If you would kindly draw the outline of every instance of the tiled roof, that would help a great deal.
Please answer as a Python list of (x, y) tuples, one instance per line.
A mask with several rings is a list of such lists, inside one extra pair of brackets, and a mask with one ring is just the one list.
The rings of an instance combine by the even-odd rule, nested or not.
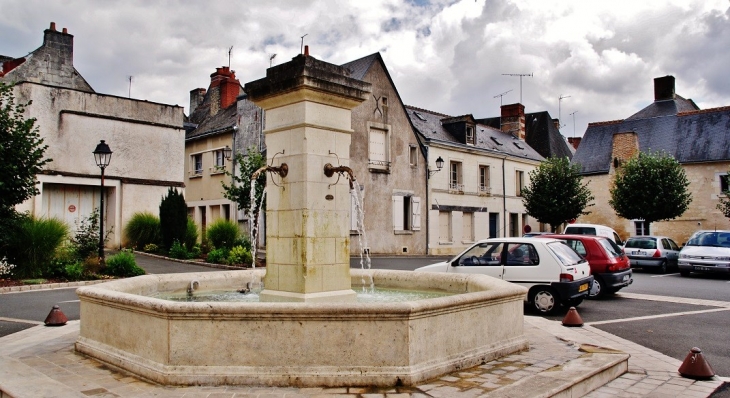
[[(194, 130), (186, 133), (186, 139), (189, 139), (225, 131), (236, 125), (237, 119), (237, 103), (234, 104), (225, 109), (221, 110), (216, 114), (203, 119)], [(194, 115), (198, 113), (199, 106), (194, 113)]]
[(628, 119), (621, 122), (608, 124), (594, 123), (589, 125), (572, 162), (581, 165), (582, 174), (594, 174), (607, 173), (610, 169), (614, 133), (633, 132), (637, 134), (639, 148), (642, 152), (653, 151), (662, 151), (672, 155), (681, 163), (724, 161), (730, 160), (730, 107), (716, 109), (640, 119)]
[(341, 65), (343, 67), (349, 69), (351, 73), (350, 77), (355, 79), (362, 80), (369, 69), (379, 56), (379, 53), (374, 53), (364, 57)]
[[(537, 151), (542, 156), (546, 158), (551, 157), (565, 157), (572, 158), (573, 154), (568, 143), (554, 124), (550, 115), (546, 110), (541, 112), (525, 113), (525, 139), (526, 143)], [(496, 129), (500, 128), (500, 117), (493, 117), (491, 118), (479, 119), (476, 121), (490, 126)]]
[[(505, 154), (516, 157), (539, 161), (544, 158), (531, 147), (510, 134), (505, 133), (484, 124), (477, 123), (476, 128), (476, 139), (474, 147), (485, 150), (499, 152), (499, 155)], [(440, 141), (446, 143), (457, 144), (466, 147), (466, 145), (453, 137), (442, 125), (442, 120), (453, 118), (450, 116), (410, 106), (405, 106), (406, 112), (412, 124), (419, 134), (427, 141)]]

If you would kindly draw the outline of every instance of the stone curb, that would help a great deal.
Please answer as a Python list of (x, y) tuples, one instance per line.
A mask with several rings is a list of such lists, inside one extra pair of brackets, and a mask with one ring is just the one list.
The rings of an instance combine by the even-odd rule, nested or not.
[(79, 281), (73, 282), (65, 282), (42, 284), (27, 285), (6, 287), (0, 288), (0, 294), (42, 290), (46, 290), (77, 287), (97, 284), (113, 280), (111, 279), (102, 279), (100, 280)]

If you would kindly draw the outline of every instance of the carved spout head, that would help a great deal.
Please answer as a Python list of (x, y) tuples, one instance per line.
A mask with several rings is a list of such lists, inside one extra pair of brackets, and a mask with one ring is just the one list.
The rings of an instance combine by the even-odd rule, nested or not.
[(329, 163), (324, 165), (324, 173), (326, 177), (332, 177), (336, 173), (341, 175), (346, 174), (349, 181), (350, 188), (353, 189), (353, 181), (355, 181), (355, 177), (352, 171), (349, 167), (345, 166), (336, 166), (336, 167)]

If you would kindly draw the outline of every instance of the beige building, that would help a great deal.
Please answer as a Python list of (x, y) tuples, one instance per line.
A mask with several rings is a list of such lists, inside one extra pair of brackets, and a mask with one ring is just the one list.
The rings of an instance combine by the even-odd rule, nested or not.
[[(669, 236), (679, 244), (686, 242), (693, 232), (700, 229), (730, 229), (730, 223), (716, 207), (721, 193), (728, 189), (726, 175), (730, 167), (730, 148), (727, 144), (730, 138), (730, 107), (701, 110), (691, 99), (686, 99), (675, 93), (675, 80), (672, 75), (654, 79), (655, 101), (627, 119), (590, 124), (571, 162), (580, 164), (583, 176), (595, 198), (595, 206), (589, 208), (590, 214), (579, 218), (577, 222), (605, 224), (612, 227), (625, 239), (631, 236), (651, 234)], [(640, 151), (663, 151), (674, 156), (684, 169), (690, 183), (689, 190), (692, 195), (692, 201), (688, 210), (680, 217), (673, 220), (652, 223), (648, 232), (642, 219), (628, 220), (618, 217), (609, 204), (610, 194), (609, 190), (615, 176), (616, 168)], [(647, 185), (647, 190), (651, 191), (652, 187)]]
[[(435, 255), (457, 254), (475, 241), (492, 237), (521, 236), (526, 225), (530, 225), (533, 230), (545, 230), (545, 226), (538, 225), (526, 214), (520, 190), (529, 184), (529, 172), (535, 169), (544, 158), (525, 142), (524, 106), (514, 103), (517, 110), (513, 116), (503, 120), (504, 132), (479, 123), (470, 115), (454, 117), (413, 107), (407, 107), (408, 116), (427, 148), (428, 170), (428, 194), (425, 206), (429, 213), (428, 253)], [(437, 163), (443, 162), (443, 168), (439, 169)]]
[(105, 140), (113, 152), (110, 165), (106, 168), (103, 194), (105, 201), (105, 230), (110, 232), (108, 246), (119, 247), (126, 244), (121, 232), (133, 213), (145, 211), (158, 214), (160, 201), (170, 187), (183, 188), (183, 156), (184, 150), (183, 111), (181, 107), (96, 93), (73, 67), (73, 37), (65, 30), (57, 32), (52, 22), (51, 27), (45, 31), (43, 45), (25, 57), (10, 59), (4, 56), (2, 81), (16, 84), (14, 94), (18, 103), (33, 102), (27, 109), (27, 116), (36, 118), (40, 134), (48, 148), (45, 155), (53, 159), (38, 177), (40, 194), (18, 206), (18, 211), (28, 211), (39, 217), (55, 217), (65, 221), (73, 230), (82, 219), (89, 216), (100, 204), (100, 172), (92, 154), (100, 140)]
[(360, 246), (355, 223), (356, 219), (355, 206), (351, 205), (351, 254), (358, 254), (362, 249), (374, 254), (427, 254), (427, 215), (424, 207), (426, 194), (426, 166), (423, 147), (411, 126), (405, 107), (380, 54), (376, 53), (342, 65), (351, 72), (350, 77), (370, 83), (371, 91), (366, 100), (352, 110), (352, 131), (349, 161), (364, 198), (364, 226), (366, 242)]

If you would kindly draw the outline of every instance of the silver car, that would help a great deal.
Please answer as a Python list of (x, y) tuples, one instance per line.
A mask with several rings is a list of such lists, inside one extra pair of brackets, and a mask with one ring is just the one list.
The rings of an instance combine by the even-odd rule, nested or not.
[(678, 262), (680, 247), (671, 239), (664, 236), (635, 236), (628, 239), (625, 244), (624, 251), (629, 259), (632, 268), (649, 268), (657, 270), (662, 273), (666, 273), (668, 268), (672, 267), (676, 269)]

